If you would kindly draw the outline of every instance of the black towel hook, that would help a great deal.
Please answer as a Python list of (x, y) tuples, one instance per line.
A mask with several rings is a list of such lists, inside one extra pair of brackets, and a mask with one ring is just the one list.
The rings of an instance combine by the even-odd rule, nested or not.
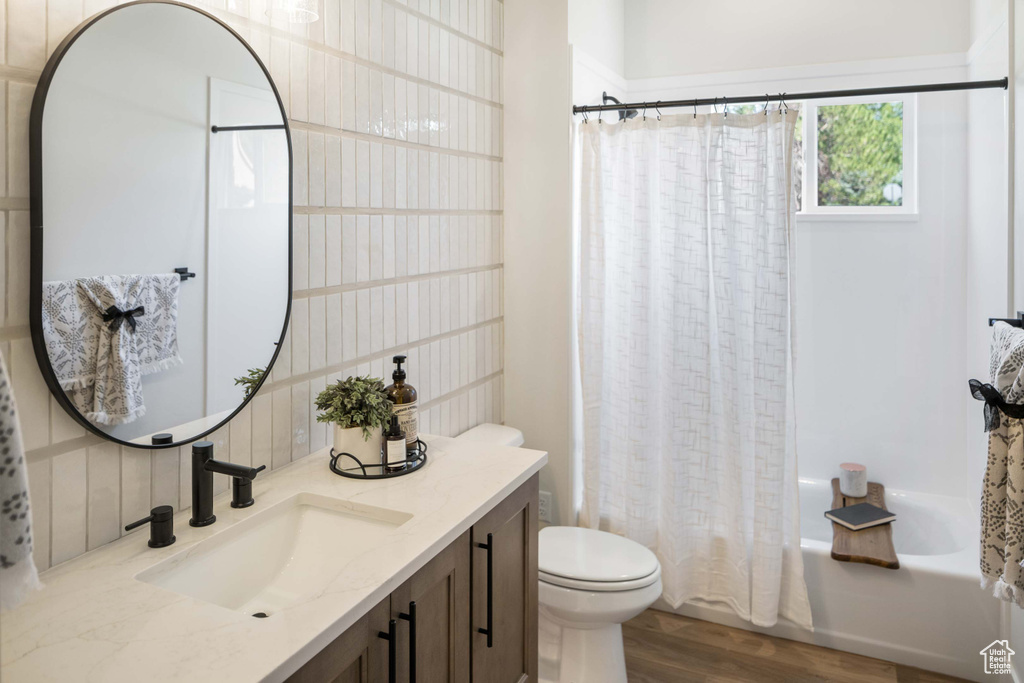
[(189, 271), (187, 267), (174, 268), (174, 272), (180, 276), (180, 280), (184, 281), (190, 278), (195, 278), (196, 274)]

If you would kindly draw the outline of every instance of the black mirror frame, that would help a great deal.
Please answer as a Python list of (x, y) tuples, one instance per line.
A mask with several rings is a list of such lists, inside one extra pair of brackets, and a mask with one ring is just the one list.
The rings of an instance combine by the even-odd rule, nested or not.
[[(268, 69), (250, 45), (240, 35), (224, 22), (202, 9), (173, 0), (136, 0), (100, 12), (85, 20), (68, 34), (51, 55), (40, 76), (32, 102), (30, 118), (30, 330), (36, 359), (44, 379), (51, 393), (64, 410), (78, 423), (94, 434), (123, 446), (151, 450), (179, 447), (203, 438), (228, 424), (255, 396), (267, 380), (283, 346), (290, 319), (292, 299), (293, 264), (293, 151), (287, 113), (277, 87)], [(127, 441), (115, 437), (103, 431), (80, 414), (61, 387), (51, 366), (42, 329), (43, 241), (42, 122), (47, 92), (58, 67), (69, 49), (84, 32), (107, 15), (125, 8), (143, 4), (159, 4), (175, 6), (198, 13), (215, 22), (243, 45), (264, 73), (277, 101), (284, 126), (288, 156), (288, 284), (287, 301), (281, 335), (275, 346), (275, 350), (260, 381), (232, 413), (222, 421), (207, 430), (183, 440), (165, 444), (146, 444)]]

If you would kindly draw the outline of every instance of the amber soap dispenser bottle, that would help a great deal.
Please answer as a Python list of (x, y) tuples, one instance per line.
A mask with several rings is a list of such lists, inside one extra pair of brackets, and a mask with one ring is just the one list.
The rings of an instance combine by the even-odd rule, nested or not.
[(397, 366), (393, 374), (393, 383), (387, 386), (385, 390), (388, 398), (394, 405), (394, 413), (398, 418), (399, 424), (406, 437), (406, 450), (415, 450), (418, 437), (417, 392), (413, 386), (405, 382), (406, 373), (402, 366), (406, 361), (406, 355), (395, 355), (392, 360)]

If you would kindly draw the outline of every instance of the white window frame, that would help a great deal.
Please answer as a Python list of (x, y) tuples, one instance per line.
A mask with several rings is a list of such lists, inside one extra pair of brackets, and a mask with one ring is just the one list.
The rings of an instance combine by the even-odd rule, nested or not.
[[(915, 94), (906, 95), (858, 97), (804, 101), (803, 109), (804, 166), (802, 184), (802, 208), (796, 215), (805, 219), (823, 220), (877, 220), (882, 221), (905, 220), (916, 220), (918, 215), (917, 154), (917, 98)], [(818, 206), (817, 131), (817, 111), (819, 106), (826, 106), (903, 101), (903, 194), (901, 206)]]

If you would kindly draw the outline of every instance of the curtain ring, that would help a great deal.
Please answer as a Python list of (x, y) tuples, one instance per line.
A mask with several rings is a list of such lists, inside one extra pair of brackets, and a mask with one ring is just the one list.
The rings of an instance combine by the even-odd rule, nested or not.
[(717, 106), (717, 95), (714, 99), (713, 107), (715, 115), (716, 114), (718, 113)]
[(782, 108), (784, 96), (784, 93), (779, 92), (779, 101), (778, 110), (781, 114)]
[(728, 113), (728, 105), (727, 98), (723, 96), (723, 107), (724, 115), (727, 119)]
[(657, 120), (660, 121), (661, 119), (660, 104), (660, 100), (656, 102)]
[(642, 120), (646, 122), (646, 110), (647, 106), (646, 102), (643, 103)]
[(785, 97), (786, 93), (782, 93), (781, 98), (781, 103), (784, 108), (784, 112), (788, 114), (788, 105), (785, 101)]
[(582, 112), (583, 118), (583, 124), (585, 124), (589, 123), (589, 119), (588, 116), (587, 111), (585, 108)]
[(693, 118), (696, 119), (697, 117), (697, 100), (695, 97), (693, 105)]
[(599, 110), (599, 112), (598, 123), (601, 124), (603, 123), (602, 118), (603, 114), (603, 110)]
[(766, 99), (763, 110), (763, 114), (767, 117), (767, 110), (769, 103), (770, 98), (769, 94), (766, 93)]

